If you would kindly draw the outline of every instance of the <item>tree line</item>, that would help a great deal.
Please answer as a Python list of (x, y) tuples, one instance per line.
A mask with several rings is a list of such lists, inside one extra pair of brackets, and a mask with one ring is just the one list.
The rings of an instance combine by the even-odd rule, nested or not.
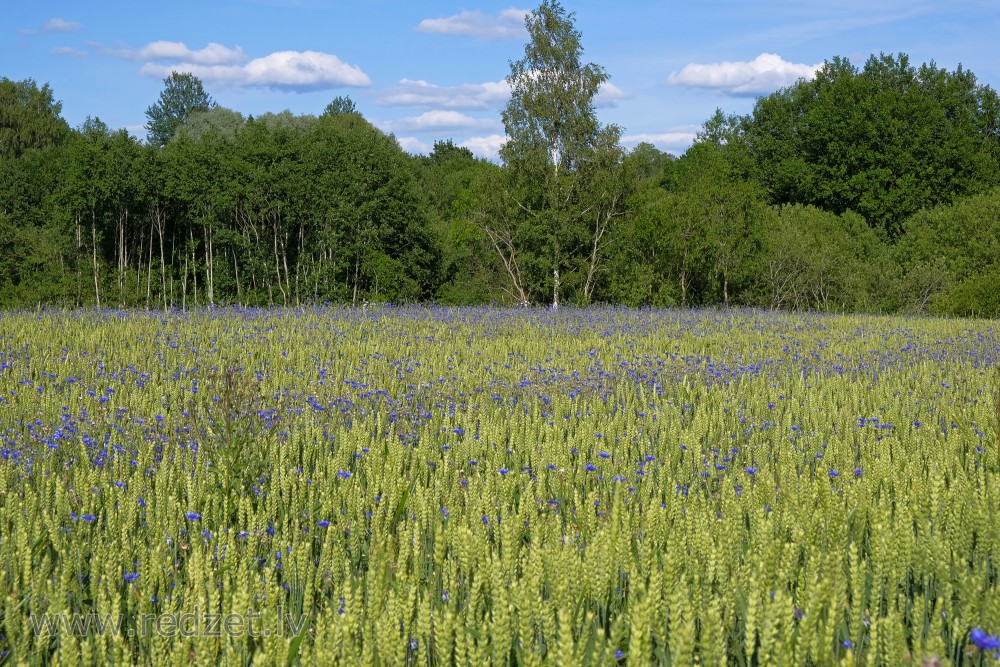
[(839, 57), (827, 61), (815, 76), (758, 99), (751, 114), (713, 114), (689, 150), (677, 158), (644, 143), (628, 151), (620, 145), (621, 128), (599, 123), (593, 101), (607, 71), (582, 59), (581, 36), (558, 1), (546, 0), (525, 19), (529, 37), (523, 58), (510, 64), (511, 97), (502, 113), (507, 139), (497, 163), (481, 159), (449, 140), (436, 142), (427, 156), (412, 156), (362, 116), (348, 97), (336, 97), (318, 116), (271, 113), (252, 118), (215, 104), (194, 75), (174, 72), (149, 110), (146, 142), (89, 117), (79, 128), (68, 127), (53, 90), (32, 80), (0, 80), (0, 306), (11, 309), (44, 305), (168, 308), (231, 304), (250, 306), (374, 302), (584, 304), (611, 303), (635, 306), (746, 306), (793, 309), (998, 316), (1000, 305), (1000, 100), (963, 67), (950, 72), (931, 63), (915, 67), (904, 54), (873, 56), (860, 68)]

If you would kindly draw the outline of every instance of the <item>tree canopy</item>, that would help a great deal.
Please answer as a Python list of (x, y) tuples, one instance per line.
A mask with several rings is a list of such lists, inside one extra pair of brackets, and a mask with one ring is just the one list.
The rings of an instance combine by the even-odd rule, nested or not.
[(744, 152), (749, 175), (766, 186), (775, 204), (805, 203), (838, 213), (854, 210), (891, 240), (899, 237), (904, 220), (919, 210), (987, 189), (1000, 181), (1000, 103), (994, 90), (979, 84), (972, 73), (960, 67), (951, 73), (931, 63), (916, 68), (905, 54), (895, 55), (870, 56), (862, 70), (840, 57), (827, 61), (814, 77), (758, 100), (751, 115), (740, 120), (735, 144)]
[(594, 100), (610, 74), (586, 60), (575, 16), (555, 0), (545, 0), (526, 17), (527, 38), (522, 58), (509, 63), (511, 96), (500, 116), (508, 135), (495, 160), (479, 157), (451, 137), (435, 142), (428, 155), (411, 155), (364, 117), (354, 100), (338, 95), (314, 115), (279, 111), (250, 116), (216, 105), (195, 75), (174, 72), (147, 113), (150, 134), (144, 142), (93, 117), (70, 129), (50, 86), (0, 78), (0, 308), (49, 304), (155, 308), (423, 301), (451, 304), (624, 304), (632, 306), (721, 306), (998, 316), (1000, 270), (997, 222), (1000, 209), (1000, 103), (995, 92), (962, 67), (949, 72), (931, 63), (916, 67), (903, 54), (873, 56), (860, 69), (841, 56), (829, 59), (814, 77), (760, 98), (745, 117), (716, 110), (683, 156), (670, 155), (647, 143), (623, 148), (621, 127), (601, 122)]
[(66, 122), (60, 116), (62, 104), (54, 99), (53, 93), (47, 83), (39, 88), (33, 80), (13, 81), (5, 77), (0, 79), (0, 157), (11, 159), (20, 158), (27, 150), (47, 148), (56, 145), (68, 135), (69, 128)]
[(557, 305), (563, 290), (576, 302), (588, 302), (592, 298), (605, 253), (609, 227), (620, 217), (625, 183), (619, 179), (622, 156), (617, 125), (602, 126), (595, 115), (594, 100), (607, 75), (599, 65), (582, 62), (581, 33), (574, 27), (573, 18), (556, 0), (546, 0), (525, 19), (529, 38), (523, 58), (510, 64), (511, 97), (501, 114), (508, 138), (499, 151), (504, 169), (490, 182), (494, 190), (479, 217), (480, 224), (506, 270), (511, 292), (522, 304), (548, 300)]
[(197, 112), (206, 112), (214, 107), (215, 103), (205, 90), (200, 79), (189, 73), (173, 72), (163, 80), (164, 88), (157, 102), (146, 109), (147, 125), (147, 136), (150, 143), (161, 146), (166, 144), (174, 135), (178, 128)]

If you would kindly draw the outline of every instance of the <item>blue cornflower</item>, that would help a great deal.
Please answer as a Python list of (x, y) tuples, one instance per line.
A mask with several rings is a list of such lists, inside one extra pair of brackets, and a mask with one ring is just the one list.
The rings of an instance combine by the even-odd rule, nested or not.
[(201, 517), (200, 513), (194, 512), (187, 512), (185, 515), (188, 520), (194, 521), (199, 520)]
[(131, 573), (123, 573), (123, 577), (125, 581), (130, 583), (136, 580), (140, 576), (136, 571)]
[(338, 477), (342, 478), (343, 479), (348, 479), (352, 476), (350, 472), (341, 470), (337, 473)]
[(1000, 640), (996, 636), (990, 635), (980, 628), (975, 628), (971, 630), (970, 639), (980, 650), (987, 651), (996, 651), (1000, 650)]
[(853, 644), (851, 640), (847, 639), (842, 642), (843, 649), (844, 648), (845, 648), (849, 649), (853, 647)]
[(588, 471), (592, 472), (597, 470), (597, 467), (593, 464), (589, 463), (585, 465), (585, 469)]
[(747, 467), (745, 470), (746, 473), (750, 475), (754, 475), (758, 472), (757, 468), (753, 467)]
[(499, 474), (504, 475), (508, 474), (509, 470), (506, 468), (501, 468), (498, 470)]
[(80, 518), (85, 521), (90, 522), (92, 522), (96, 520), (96, 516), (95, 516), (91, 514), (83, 514)]
[(323, 528), (327, 528), (330, 524), (331, 523), (327, 520), (321, 520), (317, 522), (317, 526)]
[(605, 459), (610, 458), (610, 454), (606, 452), (602, 451), (598, 453), (599, 457)]
[(835, 470), (832, 470), (828, 473), (831, 478), (835, 478), (839, 477), (839, 472)]

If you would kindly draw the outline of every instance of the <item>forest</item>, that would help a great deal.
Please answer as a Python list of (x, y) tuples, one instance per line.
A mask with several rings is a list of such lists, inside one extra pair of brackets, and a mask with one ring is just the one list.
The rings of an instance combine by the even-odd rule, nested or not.
[(451, 140), (437, 141), (430, 155), (411, 155), (357, 112), (354, 101), (338, 96), (316, 116), (280, 112), (251, 117), (215, 104), (195, 75), (174, 72), (147, 111), (148, 137), (142, 141), (93, 117), (74, 129), (63, 119), (56, 91), (33, 80), (0, 79), (0, 309), (46, 306), (172, 309), (219, 305), (286, 306), (310, 303), (615, 304), (634, 306), (730, 306), (841, 312), (888, 312), (997, 317), (1000, 310), (1000, 120), (998, 94), (962, 67), (950, 72), (932, 62), (916, 66), (903, 54), (872, 56), (860, 67), (839, 56), (827, 60), (815, 76), (761, 98), (745, 117), (716, 111), (687, 152), (677, 158), (646, 144), (624, 149), (619, 127), (600, 123), (592, 99), (609, 73), (582, 58), (580, 35), (557, 3), (545, 3), (528, 20), (530, 40), (508, 76), (512, 95), (501, 115), (508, 139), (496, 161), (483, 160)]

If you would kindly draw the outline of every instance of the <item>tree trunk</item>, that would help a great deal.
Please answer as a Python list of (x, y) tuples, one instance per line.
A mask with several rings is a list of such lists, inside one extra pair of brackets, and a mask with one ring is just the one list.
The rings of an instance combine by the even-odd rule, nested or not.
[(150, 231), (148, 255), (147, 272), (146, 308), (149, 309), (151, 302), (151, 281), (152, 267), (153, 245), (153, 236), (154, 230), (151, 225)]
[(92, 210), (92, 241), (93, 271), (96, 305), (99, 310), (101, 306), (100, 298), (98, 270), (97, 249), (96, 224), (96, 213)]
[(238, 260), (237, 255), (235, 248), (232, 251), (234, 266), (234, 274), (236, 286), (237, 294), (237, 303), (239, 304), (241, 301), (241, 284), (240, 280)]

